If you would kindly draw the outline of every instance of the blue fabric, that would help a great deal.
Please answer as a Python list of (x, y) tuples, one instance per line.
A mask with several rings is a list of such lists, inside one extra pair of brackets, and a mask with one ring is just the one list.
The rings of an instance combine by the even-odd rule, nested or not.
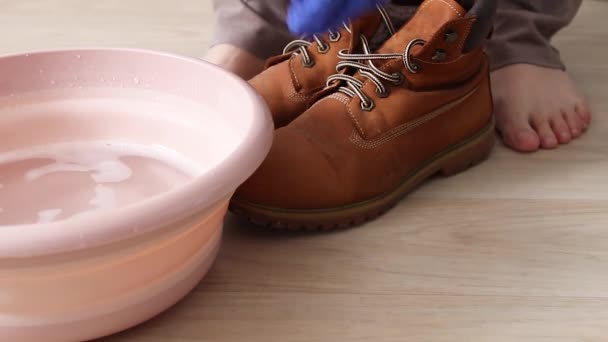
[(345, 21), (351, 18), (355, 18), (372, 9), (379, 3), (384, 4), (390, 0), (291, 0), (287, 15), (287, 22), (290, 32), (295, 35), (310, 35), (327, 31), (329, 29), (338, 27)]

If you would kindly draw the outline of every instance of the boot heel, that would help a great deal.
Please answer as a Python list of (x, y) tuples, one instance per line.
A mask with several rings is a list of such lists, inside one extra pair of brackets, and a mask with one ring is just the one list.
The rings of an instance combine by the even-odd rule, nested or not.
[(495, 144), (495, 135), (494, 130), (493, 128), (487, 129), (481, 134), (465, 144), (450, 153), (446, 158), (440, 170), (441, 174), (445, 176), (451, 176), (466, 170), (480, 163), (489, 157)]

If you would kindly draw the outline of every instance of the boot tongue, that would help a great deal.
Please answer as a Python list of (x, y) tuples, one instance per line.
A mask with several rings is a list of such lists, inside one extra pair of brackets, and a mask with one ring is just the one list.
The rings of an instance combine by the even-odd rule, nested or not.
[(405, 47), (412, 39), (422, 39), (426, 41), (430, 40), (437, 31), (445, 24), (450, 21), (463, 17), (466, 13), (462, 6), (455, 0), (426, 0), (421, 4), (416, 12), (409, 22), (398, 31), (395, 35), (385, 42), (383, 46), (378, 49), (377, 53), (383, 54), (386, 53), (403, 53)]
[(372, 11), (371, 11), (360, 17), (351, 21), (350, 27), (353, 33), (353, 39), (356, 40), (352, 42), (354, 46), (359, 45), (360, 41), (358, 35), (360, 34), (364, 36), (375, 50), (381, 46), (389, 37), (393, 35), (395, 28), (393, 23), (383, 7), (380, 7)]
[(354, 30), (370, 39), (374, 35), (381, 25), (384, 25), (380, 12), (376, 10), (377, 11), (370, 12), (365, 15), (353, 20), (350, 26)]

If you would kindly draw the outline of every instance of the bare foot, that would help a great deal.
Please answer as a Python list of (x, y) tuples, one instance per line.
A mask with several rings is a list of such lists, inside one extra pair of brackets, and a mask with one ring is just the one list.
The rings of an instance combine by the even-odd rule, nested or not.
[(568, 74), (564, 71), (525, 64), (515, 64), (492, 72), (491, 77), (497, 123), (497, 127), (501, 134), (505, 144), (515, 150), (525, 152), (535, 151), (540, 148), (549, 149), (555, 148), (560, 144), (566, 144), (578, 137), (587, 129), (591, 119), (591, 114), (586, 101), (578, 92), (574, 83)]
[(215, 64), (233, 73), (246, 80), (250, 79), (262, 71), (265, 63), (263, 60), (248, 52), (238, 47), (226, 44), (222, 44), (211, 47), (204, 58), (208, 62)]

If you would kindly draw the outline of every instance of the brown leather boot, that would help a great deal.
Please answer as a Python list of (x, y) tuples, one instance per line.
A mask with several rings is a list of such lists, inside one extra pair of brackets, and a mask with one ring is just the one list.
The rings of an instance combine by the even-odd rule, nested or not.
[(312, 42), (304, 40), (296, 40), (286, 46), (283, 54), (269, 59), (263, 72), (249, 81), (254, 88), (265, 100), (272, 114), (276, 128), (286, 125), (310, 107), (312, 98), (326, 86), (327, 78), (336, 72), (336, 66), (340, 60), (338, 56), (340, 51), (350, 53), (360, 50), (363, 40), (370, 40), (381, 29), (385, 29), (389, 35), (395, 34), (395, 29), (386, 11), (382, 6), (378, 5), (378, 10), (363, 16), (336, 31), (331, 31), (322, 36), (313, 36)]
[(390, 208), (416, 186), (436, 173), (451, 175), (482, 161), (490, 154), (495, 140), (488, 62), (483, 50), (484, 40), (490, 35), (496, 0), (461, 1), (447, 0), (425, 0), (413, 18), (374, 54), (345, 56), (342, 66), (347, 64), (358, 70), (356, 74), (332, 76), (334, 83), (327, 95), (286, 127), (277, 130), (270, 154), (258, 171), (237, 192), (231, 204), (232, 211), (247, 217), (254, 222), (280, 228), (327, 228), (348, 226), (372, 219)]

